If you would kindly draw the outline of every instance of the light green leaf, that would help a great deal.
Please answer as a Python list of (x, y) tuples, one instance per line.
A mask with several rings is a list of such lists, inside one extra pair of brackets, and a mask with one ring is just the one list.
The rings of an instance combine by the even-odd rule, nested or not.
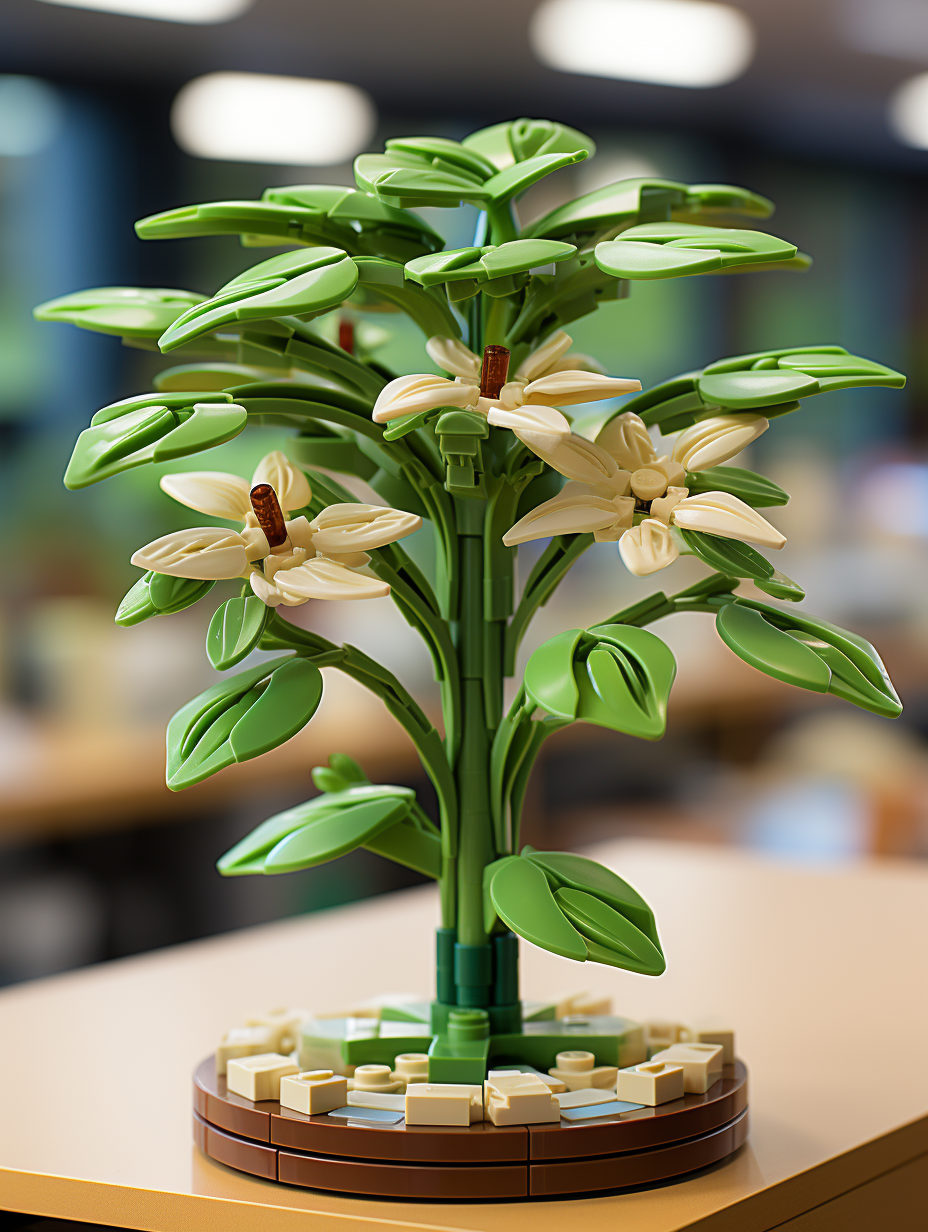
[(823, 693), (828, 691), (831, 677), (830, 670), (824, 661), (811, 649), (764, 619), (762, 614), (738, 603), (729, 603), (721, 608), (716, 619), (717, 629), (723, 640), (741, 659), (773, 678), (813, 691)]
[(354, 291), (358, 278), (357, 267), (341, 248), (320, 247), (288, 253), (268, 259), (231, 280), (212, 298), (187, 311), (162, 336), (159, 343), (162, 351), (169, 351), (224, 326), (287, 315), (295, 315), (307, 318), (325, 312), (343, 302)]
[(64, 479), (65, 487), (79, 489), (115, 474), (149, 462), (160, 462), (195, 453), (230, 440), (242, 431), (247, 421), (245, 408), (233, 403), (230, 394), (208, 390), (196, 393), (157, 394), (128, 399), (100, 410), (77, 440)]
[(358, 288), (374, 300), (392, 304), (404, 311), (423, 331), (427, 337), (439, 334), (460, 338), (461, 329), (443, 294), (419, 286), (407, 280), (404, 267), (401, 263), (370, 257), (359, 257), (355, 263), (359, 277)]
[(721, 268), (721, 257), (719, 253), (673, 248), (642, 242), (611, 241), (596, 245), (595, 260), (598, 267), (611, 276), (638, 280), (647, 279), (657, 279), (709, 272)]
[(796, 246), (761, 232), (711, 227), (682, 223), (648, 223), (625, 230), (618, 239), (597, 244), (594, 255), (598, 267), (616, 278), (649, 279), (732, 269), (736, 267), (786, 262), (796, 257)]
[(732, 410), (761, 408), (795, 400), (820, 392), (820, 385), (816, 378), (797, 371), (759, 371), (733, 372), (703, 376), (697, 382), (698, 391), (705, 404), (718, 406)]
[(546, 877), (540, 868), (519, 857), (513, 857), (496, 862), (487, 869), (484, 892), (496, 913), (506, 926), (524, 939), (548, 951), (576, 961), (586, 961), (586, 948), (581, 935), (567, 919), (555, 900)]
[(595, 153), (596, 147), (592, 139), (578, 130), (550, 120), (521, 118), (476, 131), (464, 139), (464, 147), (480, 154), (490, 161), (496, 169), (502, 170), (517, 162), (521, 162), (539, 155), (583, 151), (590, 157)]
[(484, 184), (484, 191), (491, 202), (498, 204), (516, 198), (541, 179), (555, 171), (583, 160), (587, 156), (585, 151), (579, 150), (574, 152), (543, 154), (524, 160), (499, 172)]
[(486, 180), (495, 174), (497, 169), (492, 162), (475, 149), (451, 139), (436, 137), (406, 137), (388, 139), (385, 143), (385, 151), (396, 151), (421, 157), (430, 165), (435, 161), (447, 163), (480, 180)]
[(531, 850), (523, 853), (523, 857), (540, 866), (556, 888), (567, 888), (582, 890), (609, 905), (624, 916), (660, 949), (660, 945), (653, 912), (645, 901), (630, 885), (611, 870), (585, 857), (566, 852), (540, 852)]
[(792, 579), (776, 569), (770, 577), (765, 580), (754, 579), (757, 588), (775, 598), (791, 602), (801, 602), (805, 597), (805, 592), (801, 586)]
[(585, 939), (611, 952), (613, 965), (643, 974), (655, 976), (662, 974), (666, 966), (663, 955), (650, 939), (625, 917), (608, 905), (585, 891), (567, 888), (555, 891), (555, 900), (568, 919)]
[[(357, 849), (400, 820), (408, 811), (408, 803), (401, 798), (391, 797), (355, 805), (311, 821), (281, 839), (270, 851), (264, 861), (264, 873), (284, 873), (312, 867), (330, 861)], [(300, 813), (298, 808), (288, 811), (292, 816)]]
[(270, 610), (256, 595), (228, 599), (214, 613), (207, 632), (206, 645), (207, 656), (212, 666), (217, 670), (223, 671), (234, 666), (247, 656), (258, 643), (269, 618)]
[(601, 625), (588, 630), (589, 637), (598, 641), (585, 663), (576, 665), (576, 677), (580, 693), (577, 719), (648, 739), (660, 739), (666, 727), (666, 706), (676, 669), (674, 657), (663, 641), (647, 630), (625, 625)]
[(180, 316), (206, 298), (189, 291), (158, 288), (102, 287), (78, 292), (45, 302), (34, 309), (33, 314), (37, 320), (66, 322), (91, 331), (129, 338), (157, 338)]
[(206, 778), (236, 761), (248, 760), (284, 743), (305, 725), (317, 709), (322, 693), (322, 678), (318, 668), (305, 659), (284, 658), (271, 661), (220, 683), (188, 703), (170, 721), (167, 734), (168, 756), (167, 784), (173, 790), (179, 790)]
[(574, 663), (575, 653), (584, 634), (582, 628), (565, 631), (546, 642), (533, 652), (526, 666), (524, 674), (524, 686), (529, 699), (536, 705), (556, 717), (571, 720), (576, 717), (579, 700), (579, 691), (575, 677)]
[(216, 583), (209, 581), (199, 581), (158, 575), (150, 571), (144, 574), (130, 589), (119, 604), (114, 621), (122, 627), (130, 627), (154, 616), (172, 614), (185, 609), (205, 596)]
[(423, 286), (437, 285), (467, 279), (483, 283), (489, 279), (524, 273), (535, 267), (564, 260), (577, 252), (573, 245), (544, 240), (516, 240), (498, 246), (488, 245), (481, 248), (470, 247), (424, 256), (408, 263), (405, 268), (405, 276)]

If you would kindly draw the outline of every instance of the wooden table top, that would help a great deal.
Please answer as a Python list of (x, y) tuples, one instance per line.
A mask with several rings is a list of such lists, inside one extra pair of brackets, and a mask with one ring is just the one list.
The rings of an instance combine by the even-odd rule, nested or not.
[[(675, 1184), (581, 1200), (585, 1232), (669, 1232), (698, 1225), (702, 1232), (750, 1232), (773, 1227), (928, 1152), (928, 1067), (908, 1060), (928, 1032), (928, 868), (890, 861), (819, 871), (768, 862), (738, 851), (632, 841), (610, 844), (590, 853), (629, 879), (655, 907), (668, 959), (667, 974), (656, 980), (592, 964), (584, 968), (523, 945), (523, 993), (539, 1000), (582, 989), (613, 996), (616, 1012), (639, 1018), (692, 1018), (712, 1013), (736, 1026), (738, 1051), (750, 1070), (751, 1139), (731, 1160)], [(199, 1154), (191, 1143), (190, 1075), (224, 1032), (249, 1014), (284, 1002), (326, 1012), (381, 991), (428, 995), (438, 896), (428, 886), (336, 910), (219, 937), (8, 989), (0, 994), (3, 1071), (0, 1107), (0, 1208), (165, 1232), (349, 1230), (378, 1227), (509, 1232), (514, 1218), (550, 1230), (581, 1214), (576, 1200), (491, 1205), (410, 1203), (352, 1198), (276, 1185), (229, 1171)], [(122, 1131), (124, 1109), (148, 1100), (147, 1116), (132, 1138)]]

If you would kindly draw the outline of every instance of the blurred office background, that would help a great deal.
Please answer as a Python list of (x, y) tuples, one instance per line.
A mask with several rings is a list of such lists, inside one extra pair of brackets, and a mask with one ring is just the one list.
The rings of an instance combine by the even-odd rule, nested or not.
[[(778, 566), (806, 586), (808, 611), (861, 632), (879, 646), (907, 709), (894, 723), (755, 674), (719, 642), (710, 616), (676, 617), (657, 626), (679, 660), (667, 737), (655, 746), (583, 726), (550, 740), (529, 788), (525, 840), (563, 848), (622, 834), (752, 846), (774, 858), (832, 864), (871, 857), (928, 857), (928, 360), (928, 4), (921, 0), (740, 0), (726, 5), (684, 0), (474, 0), (463, 6), (380, 0), (5, 0), (0, 9), (0, 458), (3, 565), (0, 581), (0, 982), (10, 982), (381, 892), (403, 883), (402, 871), (362, 852), (316, 873), (222, 881), (213, 861), (261, 819), (314, 793), (308, 770), (336, 750), (356, 755), (372, 777), (428, 788), (402, 733), (365, 694), (329, 671), (322, 711), (291, 744), (176, 796), (163, 787), (163, 725), (174, 710), (216, 679), (202, 649), (213, 597), (184, 613), (120, 630), (112, 613), (135, 578), (130, 552), (168, 530), (197, 521), (159, 491), (157, 469), (147, 468), (68, 494), (60, 482), (74, 438), (100, 406), (146, 389), (165, 359), (64, 325), (36, 325), (32, 305), (80, 288), (113, 284), (179, 287), (207, 293), (265, 255), (228, 238), (141, 243), (131, 224), (156, 210), (212, 199), (257, 197), (269, 184), (351, 182), (351, 157), (403, 132), (461, 137), (478, 126), (521, 115), (549, 116), (590, 132), (600, 145), (597, 159), (544, 180), (519, 206), (526, 221), (568, 197), (628, 175), (743, 184), (779, 203), (769, 227), (815, 257), (811, 272), (647, 283), (570, 331), (612, 371), (650, 384), (728, 353), (832, 341), (909, 373), (906, 391), (863, 390), (817, 397), (762, 437), (748, 460), (792, 493), (792, 503), (770, 517), (790, 538)], [(628, 576), (610, 544), (593, 548), (539, 619), (527, 649), (563, 628), (594, 622), (659, 585), (678, 590), (705, 570), (687, 560), (650, 582)], [(426, 654), (388, 602), (306, 606), (295, 618), (385, 658), (427, 707), (436, 704)], [(285, 432), (262, 428), (187, 466), (248, 472), (267, 449), (285, 446)], [(235, 125), (202, 102), (203, 78), (224, 72), (255, 74)], [(425, 359), (421, 337), (388, 315), (381, 359), (403, 372)], [(468, 243), (473, 217), (432, 210), (428, 219), (455, 244)], [(286, 114), (273, 102), (280, 77), (332, 84), (304, 91)]]

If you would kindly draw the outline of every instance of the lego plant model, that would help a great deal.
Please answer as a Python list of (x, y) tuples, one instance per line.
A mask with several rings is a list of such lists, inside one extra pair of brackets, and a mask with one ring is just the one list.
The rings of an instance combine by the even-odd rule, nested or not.
[[(75, 323), (184, 360), (156, 377), (154, 390), (100, 409), (77, 442), (64, 482), (77, 489), (129, 468), (205, 452), (257, 423), (292, 427), (289, 449), (264, 456), (251, 477), (205, 469), (163, 474), (160, 485), (173, 499), (214, 520), (142, 545), (131, 559), (144, 572), (120, 604), (116, 622), (126, 625), (188, 608), (218, 585), (229, 591), (208, 626), (206, 653), (222, 679), (179, 710), (168, 727), (167, 784), (176, 791), (284, 743), (311, 721), (323, 695), (323, 669), (344, 672), (375, 694), (410, 737), (437, 795), (439, 818), (433, 822), (407, 787), (370, 783), (356, 762), (339, 754), (313, 773), (320, 795), (265, 821), (218, 861), (223, 875), (279, 874), (316, 866), (362, 847), (433, 878), (440, 886), (436, 1000), (383, 1014), (393, 1033), (336, 1040), (345, 1064), (391, 1063), (402, 1048), (428, 1049), (431, 1082), (482, 1082), (494, 1055), (550, 1067), (564, 1037), (551, 1012), (523, 1010), (518, 987), (517, 937), (566, 958), (658, 976), (665, 964), (653, 911), (618, 874), (580, 856), (521, 846), (519, 811), (542, 742), (569, 723), (586, 722), (649, 741), (662, 737), (676, 662), (650, 624), (671, 613), (714, 612), (719, 635), (737, 656), (769, 676), (894, 717), (902, 707), (879, 658), (867, 641), (796, 607), (804, 592), (767, 558), (786, 542), (764, 513), (789, 499), (777, 484), (729, 462), (805, 398), (853, 386), (903, 386), (902, 375), (836, 345), (811, 345), (722, 358), (642, 392), (636, 378), (603, 374), (595, 359), (573, 352), (569, 326), (643, 280), (804, 268), (810, 262), (790, 243), (756, 227), (773, 212), (771, 202), (742, 188), (644, 178), (623, 180), (570, 201), (522, 226), (515, 203), (537, 181), (594, 154), (590, 138), (557, 122), (524, 119), (479, 130), (460, 142), (436, 137), (397, 138), (355, 162), (356, 187), (308, 185), (268, 189), (261, 200), (195, 204), (143, 219), (136, 228), (143, 239), (235, 234), (249, 247), (287, 248), (234, 277), (211, 297), (174, 289), (103, 288), (70, 295), (38, 308), (39, 319)], [(503, 694), (531, 619), (593, 542), (615, 543), (615, 568), (668, 577), (681, 554), (699, 558), (706, 577), (675, 594), (669, 586), (587, 628), (566, 629), (531, 654), (510, 706)], [(335, 643), (287, 620), (288, 610), (311, 601), (363, 601), (387, 596), (424, 641), (434, 663), (442, 714), (440, 731), (394, 674), (352, 645)], [(404, 313), (423, 331), (432, 371), (390, 372), (367, 349), (351, 312), (371, 307)], [(449, 250), (417, 208), (478, 209), (473, 245)], [(623, 1019), (594, 1019), (571, 1039), (601, 1060), (622, 1064)], [(435, 564), (421, 568), (402, 544), (424, 524), (432, 535)], [(520, 544), (545, 543), (521, 588), (513, 579)], [(596, 430), (572, 430), (572, 414), (601, 403)], [(379, 503), (361, 501), (333, 473), (364, 481)], [(314, 318), (340, 313), (339, 346)], [(278, 654), (236, 671), (253, 649)], [(636, 1045), (623, 1061), (645, 1060)]]

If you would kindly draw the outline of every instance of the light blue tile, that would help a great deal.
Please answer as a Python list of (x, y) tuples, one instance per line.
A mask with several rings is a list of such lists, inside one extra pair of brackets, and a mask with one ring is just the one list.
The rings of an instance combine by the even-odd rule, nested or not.
[(387, 1109), (369, 1108), (358, 1106), (347, 1106), (328, 1112), (330, 1117), (395, 1124), (404, 1119), (404, 1113)]
[(619, 1100), (582, 1107), (561, 1109), (561, 1118), (571, 1121), (578, 1121), (610, 1116), (637, 1110), (646, 1106)]

